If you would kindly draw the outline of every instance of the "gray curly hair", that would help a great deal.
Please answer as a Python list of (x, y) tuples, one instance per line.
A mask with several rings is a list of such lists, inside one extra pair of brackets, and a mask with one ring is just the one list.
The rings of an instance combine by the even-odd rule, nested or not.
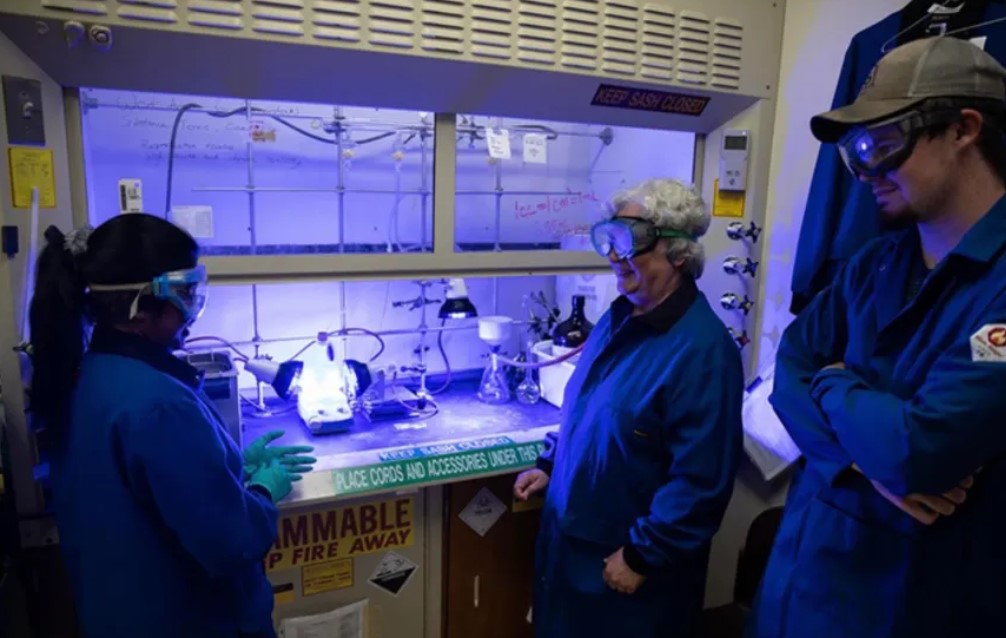
[(711, 223), (711, 216), (699, 193), (693, 186), (677, 179), (649, 179), (631, 188), (620, 191), (609, 200), (608, 213), (613, 217), (629, 204), (635, 202), (641, 209), (640, 216), (651, 222), (658, 228), (675, 230), (688, 234), (692, 239), (675, 238), (665, 239), (668, 259), (674, 263), (682, 262), (681, 271), (697, 279), (702, 275), (705, 263), (704, 249), (698, 239), (706, 233)]

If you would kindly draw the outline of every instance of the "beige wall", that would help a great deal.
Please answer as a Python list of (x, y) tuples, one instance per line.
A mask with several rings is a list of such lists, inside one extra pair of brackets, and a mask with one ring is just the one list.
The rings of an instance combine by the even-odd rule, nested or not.
[(906, 6), (909, 0), (788, 0), (786, 9), (779, 87), (774, 133), (767, 212), (767, 242), (765, 291), (759, 356), (762, 369), (773, 360), (779, 335), (789, 322), (790, 284), (795, 250), (819, 145), (810, 135), (809, 122), (812, 115), (829, 109), (846, 49), (854, 34)]

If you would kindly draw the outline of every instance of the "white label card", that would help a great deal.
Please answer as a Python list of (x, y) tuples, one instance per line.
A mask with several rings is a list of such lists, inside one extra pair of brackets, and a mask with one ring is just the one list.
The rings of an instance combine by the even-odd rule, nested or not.
[(172, 221), (178, 226), (186, 230), (194, 239), (206, 239), (214, 237), (213, 213), (212, 206), (174, 206), (171, 212)]
[(986, 324), (970, 337), (972, 361), (978, 362), (1001, 363), (1006, 363), (1006, 324)]
[(490, 128), (484, 129), (487, 142), (489, 156), (495, 159), (509, 159), (512, 157), (508, 130), (504, 129), (497, 131)]
[(525, 163), (543, 164), (547, 164), (547, 139), (544, 134), (534, 133), (524, 134), (523, 141), (523, 159)]

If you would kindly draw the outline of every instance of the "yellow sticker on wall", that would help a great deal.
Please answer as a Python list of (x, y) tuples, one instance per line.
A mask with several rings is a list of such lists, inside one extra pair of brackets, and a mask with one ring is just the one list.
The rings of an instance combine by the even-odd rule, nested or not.
[(38, 188), (40, 208), (56, 208), (56, 187), (55, 182), (53, 152), (47, 149), (12, 147), (8, 149), (10, 170), (12, 203), (15, 208), (31, 208), (32, 188)]
[(714, 193), (713, 210), (712, 215), (716, 217), (723, 217), (740, 218), (744, 216), (745, 206), (745, 197), (746, 193), (743, 191), (721, 191), (719, 185), (719, 179), (714, 180)]
[(302, 591), (304, 596), (308, 596), (346, 588), (352, 587), (354, 582), (353, 559), (347, 558), (304, 566), (302, 570)]
[(269, 572), (344, 558), (411, 546), (414, 542), (413, 496), (316, 511), (311, 511), (288, 514), (281, 518), (276, 541), (266, 558), (266, 568)]
[(513, 513), (517, 513), (536, 510), (542, 508), (544, 503), (544, 497), (540, 495), (536, 495), (524, 501), (513, 499), (512, 504), (512, 509)]

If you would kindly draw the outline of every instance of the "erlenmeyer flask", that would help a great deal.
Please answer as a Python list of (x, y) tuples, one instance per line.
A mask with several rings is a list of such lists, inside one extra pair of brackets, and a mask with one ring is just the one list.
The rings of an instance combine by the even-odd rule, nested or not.
[(497, 354), (500, 347), (494, 347), (490, 355), (490, 360), (484, 371), (477, 395), (480, 400), (486, 403), (493, 404), (508, 403), (511, 399), (511, 395), (503, 368), (499, 361)]

